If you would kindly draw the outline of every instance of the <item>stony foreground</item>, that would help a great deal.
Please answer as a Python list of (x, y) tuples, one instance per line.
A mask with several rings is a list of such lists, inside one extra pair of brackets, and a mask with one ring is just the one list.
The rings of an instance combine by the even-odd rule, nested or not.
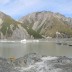
[(23, 57), (17, 59), (13, 61), (12, 61), (9, 59), (0, 58), (0, 72), (72, 72), (72, 58), (69, 58), (65, 56), (52, 57), (50, 56), (42, 56), (35, 54), (37, 53), (31, 53), (33, 54), (28, 54)]

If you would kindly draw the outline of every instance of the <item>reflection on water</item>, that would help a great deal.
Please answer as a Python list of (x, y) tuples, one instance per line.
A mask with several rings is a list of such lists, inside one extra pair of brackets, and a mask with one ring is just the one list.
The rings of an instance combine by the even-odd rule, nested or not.
[[(33, 52), (38, 53), (43, 55), (56, 56), (63, 56), (61, 55), (65, 56), (63, 55), (68, 56), (72, 56), (72, 46), (66, 45), (62, 45), (64, 44), (59, 45), (55, 42), (58, 42), (55, 40), (40, 40), (40, 42), (30, 42), (26, 43), (14, 42), (15, 43), (11, 42), (0, 42), (0, 57), (18, 57), (16, 58), (21, 57), (28, 53), (35, 53)], [(69, 40), (60, 40), (58, 41), (64, 42), (66, 42), (68, 44), (72, 44), (72, 42)]]

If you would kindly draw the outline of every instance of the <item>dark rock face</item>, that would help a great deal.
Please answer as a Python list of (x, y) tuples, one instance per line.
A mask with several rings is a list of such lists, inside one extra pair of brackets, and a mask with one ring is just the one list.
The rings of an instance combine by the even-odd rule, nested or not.
[(71, 72), (72, 71), (71, 67), (72, 69), (72, 59), (65, 57), (46, 57), (42, 58), (43, 62), (42, 60), (39, 64), (39, 62), (34, 65), (30, 68), (27, 69), (29, 70), (25, 69), (24, 72)]
[(14, 61), (13, 62), (8, 59), (0, 58), (0, 72), (72, 72), (72, 58), (69, 58), (65, 56), (52, 57), (48, 56), (43, 57), (35, 53), (31, 53), (33, 54), (28, 54), (23, 57), (19, 58)]
[(17, 66), (22, 66), (20, 67), (25, 66), (32, 65), (36, 63), (36, 62), (40, 62), (41, 61), (41, 57), (43, 57), (35, 53), (31, 53), (33, 54), (28, 54), (23, 57), (16, 59), (15, 64)]
[(11, 72), (12, 69), (13, 71), (13, 66), (7, 59), (1, 58), (0, 59), (0, 72)]

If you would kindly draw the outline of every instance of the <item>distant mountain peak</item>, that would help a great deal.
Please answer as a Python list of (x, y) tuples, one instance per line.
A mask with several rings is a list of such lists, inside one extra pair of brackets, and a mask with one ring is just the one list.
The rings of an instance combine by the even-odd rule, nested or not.
[(7, 18), (12, 18), (10, 16), (0, 11), (0, 18), (4, 19)]
[(72, 18), (68, 18), (63, 15), (62, 14), (49, 11), (42, 11), (40, 12), (35, 12), (27, 15), (23, 17), (19, 20), (22, 24), (23, 22), (23, 25), (29, 27), (27, 28), (31, 28), (43, 36), (48, 37), (56, 37), (56, 31), (59, 31), (62, 35), (62, 37), (71, 37), (72, 35)]
[(0, 14), (4, 14), (4, 13), (0, 11)]

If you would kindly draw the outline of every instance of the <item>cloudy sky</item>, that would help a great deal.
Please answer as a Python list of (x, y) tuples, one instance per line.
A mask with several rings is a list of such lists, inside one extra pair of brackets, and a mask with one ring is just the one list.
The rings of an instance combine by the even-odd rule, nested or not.
[(58, 12), (62, 14), (63, 14), (68, 17), (72, 17), (72, 0), (0, 0), (0, 11), (1, 11), (9, 15), (15, 19), (19, 19), (21, 17), (33, 12), (42, 11), (49, 11)]

